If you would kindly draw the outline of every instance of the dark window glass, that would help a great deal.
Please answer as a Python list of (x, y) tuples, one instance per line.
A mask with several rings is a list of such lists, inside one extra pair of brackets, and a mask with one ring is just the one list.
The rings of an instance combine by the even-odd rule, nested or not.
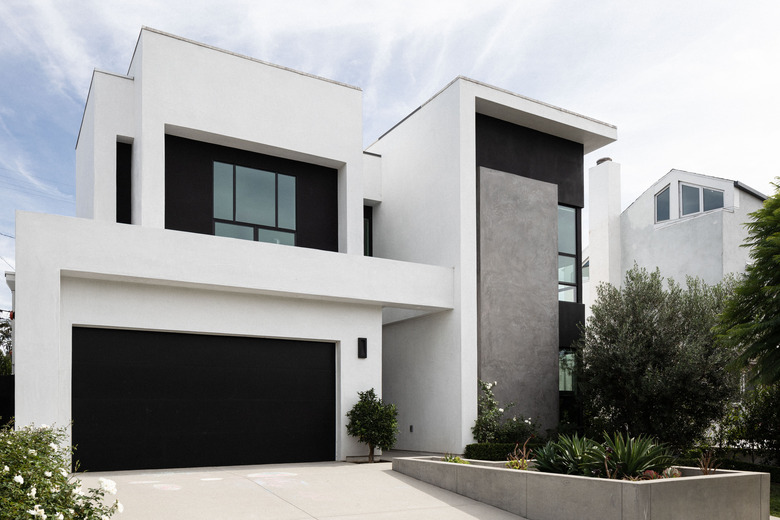
[(219, 236), (243, 239), (246, 240), (254, 240), (254, 227), (220, 222), (215, 222), (215, 235)]
[(576, 209), (564, 206), (558, 206), (558, 249), (560, 253), (576, 254)]
[(670, 190), (668, 186), (666, 188), (656, 195), (656, 221), (658, 222), (665, 221), (670, 219)]
[(295, 245), (295, 233), (276, 230), (271, 230), (263, 228), (257, 228), (257, 241), (264, 242), (288, 245)]
[(218, 162), (214, 162), (213, 170), (214, 202), (213, 210), (215, 235), (289, 245), (296, 245), (296, 177), (289, 175), (279, 174), (263, 170)]
[(373, 208), (370, 206), (364, 206), (364, 226), (363, 230), (364, 238), (364, 256), (373, 256)]
[(706, 188), (703, 188), (703, 205), (704, 211), (707, 211), (724, 207), (724, 195), (722, 191), (714, 190)]
[(558, 301), (577, 302), (578, 265), (577, 238), (577, 212), (575, 208), (558, 205), (558, 212)]
[(700, 191), (698, 187), (694, 187), (686, 185), (682, 185), (681, 189), (681, 193), (682, 215), (687, 215), (699, 212), (700, 210), (700, 203), (699, 199), (700, 195)]
[(565, 350), (559, 350), (559, 391), (563, 391), (568, 392), (573, 391), (573, 372), (575, 356), (574, 351)]
[(576, 257), (562, 256), (559, 255), (558, 260), (558, 281), (560, 282), (576, 284)]
[(234, 220), (233, 205), (233, 166), (229, 164), (214, 162), (214, 217), (227, 220)]
[(278, 227), (292, 230), (296, 230), (296, 206), (295, 202), (296, 190), (296, 180), (293, 176), (277, 174), (278, 189)]
[(276, 174), (251, 168), (236, 166), (235, 171), (235, 198), (236, 202), (235, 215), (236, 221), (272, 227), (276, 227)]
[(132, 211), (131, 204), (132, 200), (131, 193), (132, 189), (131, 170), (132, 144), (117, 142), (116, 147), (116, 222), (119, 223), (131, 224), (132, 218)]

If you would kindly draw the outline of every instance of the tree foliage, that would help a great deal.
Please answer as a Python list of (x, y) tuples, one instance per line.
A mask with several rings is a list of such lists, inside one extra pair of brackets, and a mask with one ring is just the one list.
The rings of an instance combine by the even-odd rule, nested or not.
[(749, 233), (744, 245), (751, 248), (750, 255), (752, 262), (739, 282), (725, 307), (718, 330), (719, 338), (726, 343), (738, 347), (741, 353), (733, 366), (752, 368), (753, 380), (765, 384), (780, 383), (780, 184), (773, 183), (777, 191), (765, 201), (762, 208), (750, 214), (752, 221), (746, 224)]
[(0, 319), (0, 375), (10, 375), (12, 370), (11, 335), (11, 325), (10, 320)]
[(373, 389), (363, 392), (358, 392), (359, 400), (347, 414), (348, 419), (347, 430), (348, 434), (357, 438), (362, 443), (369, 444), (369, 462), (374, 462), (374, 450), (377, 446), (381, 449), (391, 449), (396, 442), (397, 428), (397, 410), (395, 404), (384, 404)]
[(737, 377), (725, 367), (735, 354), (729, 348), (718, 344), (712, 331), (729, 290), (728, 283), (708, 286), (697, 279), (689, 278), (685, 289), (670, 279), (665, 290), (659, 270), (650, 273), (636, 266), (627, 273), (623, 287), (619, 289), (607, 284), (598, 286), (598, 297), (579, 343), (575, 367), (580, 401), (590, 434), (628, 430), (632, 435), (645, 434), (680, 450), (700, 439), (713, 421), (721, 417), (730, 398), (736, 390)]

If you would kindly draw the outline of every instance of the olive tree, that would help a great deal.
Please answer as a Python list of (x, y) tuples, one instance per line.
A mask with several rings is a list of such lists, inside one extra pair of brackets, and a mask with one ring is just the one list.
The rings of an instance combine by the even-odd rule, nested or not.
[(383, 449), (391, 449), (395, 444), (397, 432), (397, 410), (395, 404), (384, 404), (373, 389), (363, 392), (358, 392), (359, 400), (347, 414), (349, 421), (347, 425), (347, 433), (351, 436), (357, 437), (360, 442), (368, 445), (369, 449), (368, 462), (374, 462), (374, 451), (376, 447)]
[(604, 283), (597, 288), (598, 295), (578, 346), (575, 369), (580, 401), (588, 430), (593, 434), (626, 430), (635, 435), (642, 434), (650, 435), (680, 450), (688, 447), (701, 438), (712, 422), (720, 418), (737, 386), (736, 376), (726, 368), (734, 356), (734, 351), (718, 343), (712, 330), (729, 291), (729, 281), (711, 287), (694, 278), (688, 278), (685, 289), (670, 279), (665, 283), (659, 271), (649, 272), (636, 266), (627, 273), (622, 289)]

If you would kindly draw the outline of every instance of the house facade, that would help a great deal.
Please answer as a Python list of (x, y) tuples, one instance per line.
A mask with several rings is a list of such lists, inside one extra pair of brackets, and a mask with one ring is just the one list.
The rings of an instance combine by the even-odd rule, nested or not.
[(649, 270), (659, 268), (662, 275), (684, 284), (687, 276), (699, 277), (707, 284), (719, 283), (726, 275), (742, 273), (749, 262), (749, 250), (741, 246), (747, 237), (745, 223), (750, 221), (749, 214), (761, 208), (766, 196), (737, 181), (673, 169), (654, 183), (624, 211), (620, 212), (620, 165), (610, 160), (605, 160), (589, 170), (590, 192), (590, 223), (588, 251), (584, 253), (589, 267), (588, 281), (584, 283), (586, 304), (589, 308), (596, 297), (595, 287), (603, 281), (620, 286), (626, 273), (635, 264)]
[(345, 459), (366, 450), (346, 434), (346, 416), (361, 391), (373, 388), (399, 407), (399, 449), (462, 452), (477, 413), (477, 379), (499, 381), (499, 399), (517, 402), (517, 411), (554, 427), (558, 412), (558, 352), (583, 315), (578, 239), (582, 204), (582, 156), (616, 139), (615, 127), (464, 78), (458, 78), (364, 151), (361, 90), (146, 28), (142, 29), (127, 75), (94, 72), (76, 149), (77, 209), (76, 218), (18, 212), (15, 286), (16, 423), (70, 424), (78, 460), (88, 470), (224, 465)]

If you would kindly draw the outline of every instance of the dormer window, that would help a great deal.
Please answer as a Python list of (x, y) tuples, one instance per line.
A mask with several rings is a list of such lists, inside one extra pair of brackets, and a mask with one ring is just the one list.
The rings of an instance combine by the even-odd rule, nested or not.
[(664, 189), (655, 196), (655, 208), (656, 222), (666, 221), (670, 219), (670, 190), (668, 185)]
[(716, 209), (723, 208), (724, 204), (724, 193), (720, 190), (680, 183), (680, 197), (681, 215), (685, 216)]

